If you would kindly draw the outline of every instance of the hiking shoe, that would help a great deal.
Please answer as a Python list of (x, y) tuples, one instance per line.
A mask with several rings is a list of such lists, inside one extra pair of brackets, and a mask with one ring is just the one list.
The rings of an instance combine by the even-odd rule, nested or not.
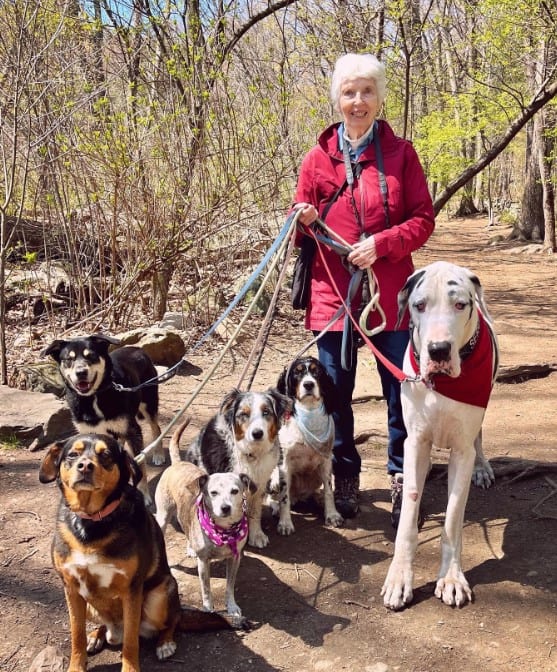
[(359, 476), (335, 478), (335, 488), (334, 495), (336, 510), (345, 518), (351, 518), (355, 517), (359, 509), (358, 505), (359, 487)]
[[(394, 529), (398, 529), (402, 505), (403, 487), (403, 475), (399, 473), (391, 476), (391, 500), (392, 504), (391, 517), (391, 522)], [(420, 530), (424, 522), (424, 517), (422, 511), (421, 502), (419, 507), (417, 526)]]

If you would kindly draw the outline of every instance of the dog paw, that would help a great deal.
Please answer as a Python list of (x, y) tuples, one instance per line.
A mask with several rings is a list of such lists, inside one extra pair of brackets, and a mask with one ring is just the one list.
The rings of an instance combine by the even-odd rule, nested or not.
[(490, 464), (486, 459), (480, 463), (475, 464), (472, 476), (472, 482), (476, 487), (480, 487), (486, 489), (492, 486), (495, 482), (495, 478), (493, 470)]
[(152, 455), (152, 464), (155, 466), (161, 466), (165, 464), (166, 462), (166, 458), (164, 452), (165, 451), (155, 451)]
[(402, 609), (413, 600), (413, 573), (411, 568), (405, 567), (396, 567), (392, 563), (380, 594), (383, 596), (384, 606), (395, 611)]
[(106, 626), (102, 625), (88, 633), (87, 638), (87, 644), (86, 649), (88, 654), (96, 654), (102, 650), (106, 642)]
[(461, 607), (468, 602), (472, 602), (473, 596), (469, 585), (462, 572), (458, 570), (456, 578), (452, 573), (438, 580), (436, 586), (434, 593), (436, 597), (440, 599), (447, 605)]
[(295, 528), (293, 523), (289, 520), (290, 521), (279, 521), (277, 528), (278, 533), (283, 536), (288, 536), (295, 532)]
[(325, 521), (325, 525), (333, 527), (341, 527), (344, 523), (344, 518), (337, 511), (333, 514), (327, 515)]
[(170, 657), (176, 652), (177, 646), (173, 640), (164, 642), (157, 646), (156, 653), (158, 660), (164, 660)]
[(269, 545), (269, 539), (267, 535), (262, 531), (257, 531), (253, 532), (250, 532), (249, 537), (249, 542), (248, 540), (249, 545), (258, 548), (263, 548)]

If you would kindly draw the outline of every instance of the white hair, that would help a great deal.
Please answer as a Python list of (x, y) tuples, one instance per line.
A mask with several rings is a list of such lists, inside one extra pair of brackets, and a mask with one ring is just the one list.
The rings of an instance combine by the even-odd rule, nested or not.
[(331, 100), (336, 111), (339, 112), (339, 106), (341, 87), (345, 81), (357, 78), (362, 78), (374, 80), (377, 89), (377, 93), (379, 108), (383, 104), (386, 94), (386, 77), (384, 65), (374, 56), (370, 54), (362, 54), (348, 53), (338, 58), (333, 71), (331, 82)]

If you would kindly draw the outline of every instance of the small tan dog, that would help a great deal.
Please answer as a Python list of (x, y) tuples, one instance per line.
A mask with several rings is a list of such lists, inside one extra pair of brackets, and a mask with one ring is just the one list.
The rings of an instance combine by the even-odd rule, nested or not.
[(179, 443), (182, 433), (190, 422), (189, 418), (175, 430), (169, 445), (171, 465), (162, 474), (155, 492), (156, 519), (163, 531), (173, 515), (175, 515), (188, 541), (188, 552), (197, 557), (198, 571), (204, 611), (214, 611), (213, 600), (210, 585), (210, 564), (212, 560), (227, 559), (226, 601), (227, 613), (239, 625), (242, 620), (242, 613), (235, 600), (235, 582), (243, 550), (248, 537), (248, 519), (246, 513), (246, 496), (248, 491), (254, 491), (255, 487), (248, 475), (229, 472), (220, 472), (209, 475), (192, 463), (180, 460)]

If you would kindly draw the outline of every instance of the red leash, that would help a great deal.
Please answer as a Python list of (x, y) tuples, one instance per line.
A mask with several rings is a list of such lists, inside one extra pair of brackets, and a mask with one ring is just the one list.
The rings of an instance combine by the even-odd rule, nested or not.
[(417, 382), (422, 379), (419, 377), (412, 378), (408, 376), (385, 357), (376, 347), (362, 330), (358, 322), (352, 314), (340, 292), (327, 263), (317, 236), (310, 226), (306, 229), (315, 240), (320, 257), (329, 279), (334, 290), (341, 302), (346, 314), (352, 322), (362, 339), (374, 354), (399, 382), (407, 381), (412, 382)]

